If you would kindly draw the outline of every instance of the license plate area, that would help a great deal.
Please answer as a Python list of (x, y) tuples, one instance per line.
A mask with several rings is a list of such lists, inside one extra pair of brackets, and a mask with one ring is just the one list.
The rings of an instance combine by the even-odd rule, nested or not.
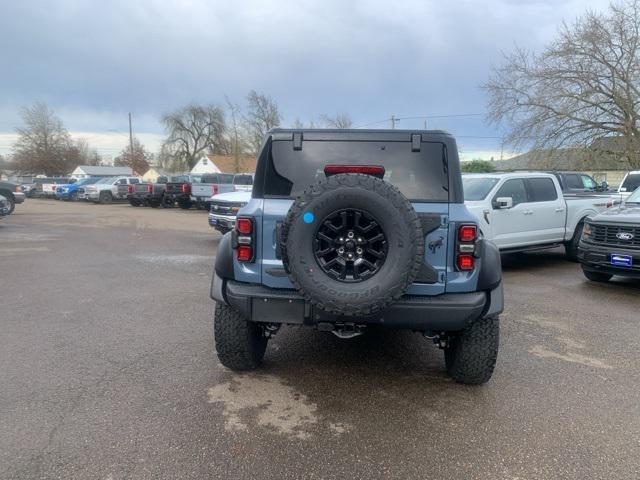
[(611, 265), (615, 266), (628, 268), (632, 268), (633, 264), (633, 258), (631, 255), (617, 254), (610, 254), (610, 261)]

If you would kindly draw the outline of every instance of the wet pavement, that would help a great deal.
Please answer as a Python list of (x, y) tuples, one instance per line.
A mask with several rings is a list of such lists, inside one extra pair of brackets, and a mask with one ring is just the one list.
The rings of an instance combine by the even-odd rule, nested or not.
[(621, 479), (640, 478), (640, 284), (618, 279), (604, 285), (586, 281), (578, 265), (565, 261), (560, 250), (504, 258), (505, 300), (498, 365), (492, 381), (481, 387), (460, 386), (446, 378), (442, 351), (417, 334), (376, 329), (349, 341), (303, 328), (283, 328), (269, 344), (263, 368), (251, 374), (235, 374), (216, 362), (212, 336), (213, 303), (207, 293), (219, 235), (208, 226), (204, 212), (29, 200), (0, 223), (0, 478), (102, 478), (308, 478)]

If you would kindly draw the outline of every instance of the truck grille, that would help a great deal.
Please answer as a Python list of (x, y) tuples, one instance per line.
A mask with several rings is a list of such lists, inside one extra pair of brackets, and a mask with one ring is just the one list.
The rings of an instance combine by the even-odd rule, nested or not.
[(235, 208), (236, 209), (240, 208), (245, 204), (238, 202), (220, 202), (212, 201), (210, 208), (210, 212), (215, 214), (233, 216), (237, 214), (237, 210), (233, 211), (231, 210)]
[(83, 188), (78, 188), (77, 191), (79, 194), (83, 194), (85, 193), (85, 189)]
[[(640, 249), (640, 227), (609, 225), (604, 225), (592, 224), (593, 235), (592, 236), (592, 243), (616, 246), (634, 249)], [(618, 238), (618, 234), (622, 234), (625, 233), (630, 234), (634, 237), (627, 240)]]

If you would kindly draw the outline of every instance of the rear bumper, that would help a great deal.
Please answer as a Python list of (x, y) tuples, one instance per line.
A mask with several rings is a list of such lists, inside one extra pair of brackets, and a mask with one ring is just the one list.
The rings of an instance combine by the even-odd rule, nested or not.
[(320, 323), (349, 323), (382, 325), (391, 328), (436, 332), (462, 330), (470, 323), (480, 318), (500, 314), (503, 308), (503, 292), (501, 283), (494, 289), (487, 292), (453, 293), (434, 296), (405, 296), (388, 308), (377, 314), (365, 317), (346, 317), (331, 315), (305, 302), (298, 292), (294, 290), (274, 289), (255, 284), (250, 284), (221, 279), (214, 273), (211, 289), (211, 296), (214, 300), (228, 304), (239, 311), (248, 319), (255, 322), (314, 325)]
[(209, 225), (219, 230), (229, 231), (234, 229), (235, 225), (236, 217), (232, 216), (220, 215), (212, 213), (208, 213), (208, 219)]
[[(584, 242), (580, 242), (578, 252), (578, 259), (584, 270), (628, 277), (640, 278), (640, 251), (621, 248), (595, 245), (589, 244)], [(632, 256), (633, 262), (632, 267), (620, 267), (611, 265), (611, 254), (624, 255)]]

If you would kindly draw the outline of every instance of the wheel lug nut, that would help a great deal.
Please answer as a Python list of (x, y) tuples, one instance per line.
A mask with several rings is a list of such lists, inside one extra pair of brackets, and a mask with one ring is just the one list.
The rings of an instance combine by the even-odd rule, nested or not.
[(358, 247), (356, 250), (356, 253), (359, 255), (361, 255), (363, 251), (362, 248)]
[(357, 240), (358, 243), (362, 243), (364, 241), (362, 237), (358, 237)]
[(354, 238), (354, 233), (351, 231), (348, 232), (348, 236), (350, 239)]
[(344, 254), (344, 247), (343, 249), (342, 247), (338, 249), (338, 253), (340, 254)]
[(338, 241), (341, 243), (344, 242), (344, 238), (343, 237), (339, 237)]
[(353, 258), (353, 254), (352, 253), (348, 253), (348, 257), (349, 259)]

